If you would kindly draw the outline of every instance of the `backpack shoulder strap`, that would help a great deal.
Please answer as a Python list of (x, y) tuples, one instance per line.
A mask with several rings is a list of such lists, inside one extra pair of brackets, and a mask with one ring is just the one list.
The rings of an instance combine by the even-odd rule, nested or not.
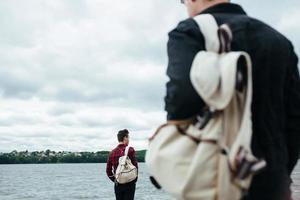
[(128, 156), (129, 148), (131, 147), (127, 146), (126, 146), (125, 150), (124, 155), (126, 158)]
[(193, 18), (195, 22), (196, 22), (200, 30), (200, 31), (203, 35), (205, 43), (205, 47), (207, 51), (218, 52), (220, 48), (220, 44), (218, 34), (218, 29), (219, 27), (214, 17), (210, 14), (201, 14), (199, 15), (198, 15)]
[(203, 14), (196, 16), (192, 19), (196, 22), (204, 38), (206, 51), (211, 52), (220, 53), (227, 52), (231, 51), (232, 31), (230, 26), (229, 28), (229, 24), (223, 24), (219, 27), (213, 15), (209, 14)]

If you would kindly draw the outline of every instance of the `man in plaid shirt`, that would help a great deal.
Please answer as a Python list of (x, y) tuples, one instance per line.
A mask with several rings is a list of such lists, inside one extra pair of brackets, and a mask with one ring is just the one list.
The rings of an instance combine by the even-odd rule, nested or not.
[[(115, 183), (114, 189), (115, 191), (116, 199), (119, 200), (133, 200), (134, 198), (135, 190), (137, 179), (137, 177), (134, 181), (124, 184), (117, 183), (115, 180), (115, 176), (114, 175), (118, 166), (120, 157), (124, 156), (126, 146), (128, 146), (129, 142), (129, 131), (126, 129), (119, 131), (117, 136), (118, 138), (119, 143), (117, 147), (111, 151), (108, 157), (106, 169), (106, 173), (109, 179)], [(134, 148), (130, 147), (128, 152), (128, 156), (131, 160), (132, 164), (138, 168), (138, 164), (135, 156), (135, 152)]]

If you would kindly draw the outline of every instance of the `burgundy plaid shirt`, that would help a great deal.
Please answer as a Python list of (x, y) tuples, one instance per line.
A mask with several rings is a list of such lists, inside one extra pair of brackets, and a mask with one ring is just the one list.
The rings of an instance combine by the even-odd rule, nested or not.
[[(114, 175), (118, 166), (119, 160), (120, 157), (124, 156), (125, 152), (126, 145), (122, 144), (119, 144), (116, 148), (111, 151), (109, 155), (107, 160), (106, 173), (109, 178), (110, 178), (114, 183), (115, 179)], [(135, 152), (134, 148), (130, 147), (128, 152), (128, 156), (130, 159), (133, 165), (137, 167), (138, 169), (138, 164), (135, 156)]]

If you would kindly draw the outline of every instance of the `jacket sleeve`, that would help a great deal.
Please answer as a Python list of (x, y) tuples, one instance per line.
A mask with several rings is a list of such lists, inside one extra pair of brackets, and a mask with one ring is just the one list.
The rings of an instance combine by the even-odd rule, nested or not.
[(292, 52), (292, 58), (290, 59), (291, 63), (288, 67), (289, 67), (288, 71), (287, 94), (287, 103), (286, 108), (287, 114), (287, 118), (286, 122), (287, 124), (286, 129), (287, 127), (286, 134), (287, 132), (286, 138), (289, 158), (288, 163), (288, 170), (290, 174), (291, 174), (299, 158), (300, 148), (300, 82), (298, 66), (298, 59), (293, 50)]
[(167, 112), (167, 116), (168, 120), (177, 120), (189, 118), (197, 114), (203, 106), (204, 104), (202, 100), (193, 87), (189, 75), (192, 63), (195, 56), (198, 52), (204, 49), (204, 40), (202, 35), (196, 23), (193, 19), (189, 19), (179, 23), (177, 27), (169, 33), (169, 38), (167, 46), (168, 55), (168, 59), (167, 76), (170, 78), (166, 85), (165, 108)]
[(106, 173), (109, 179), (114, 182), (115, 180), (114, 173), (113, 175), (113, 171), (112, 158), (113, 160), (112, 155), (112, 153), (110, 153), (107, 160), (106, 171)]

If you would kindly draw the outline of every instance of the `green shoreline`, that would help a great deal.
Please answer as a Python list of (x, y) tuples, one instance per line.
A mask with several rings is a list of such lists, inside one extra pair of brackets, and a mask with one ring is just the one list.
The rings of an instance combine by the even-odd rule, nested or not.
[[(56, 152), (51, 150), (41, 151), (32, 151), (34, 152), (23, 151), (18, 152), (16, 150), (9, 153), (0, 153), (0, 164), (47, 164), (80, 163), (106, 163), (109, 151), (86, 152), (80, 152), (60, 151)], [(136, 157), (139, 162), (145, 162), (145, 156), (146, 150), (140, 150), (136, 152)]]

